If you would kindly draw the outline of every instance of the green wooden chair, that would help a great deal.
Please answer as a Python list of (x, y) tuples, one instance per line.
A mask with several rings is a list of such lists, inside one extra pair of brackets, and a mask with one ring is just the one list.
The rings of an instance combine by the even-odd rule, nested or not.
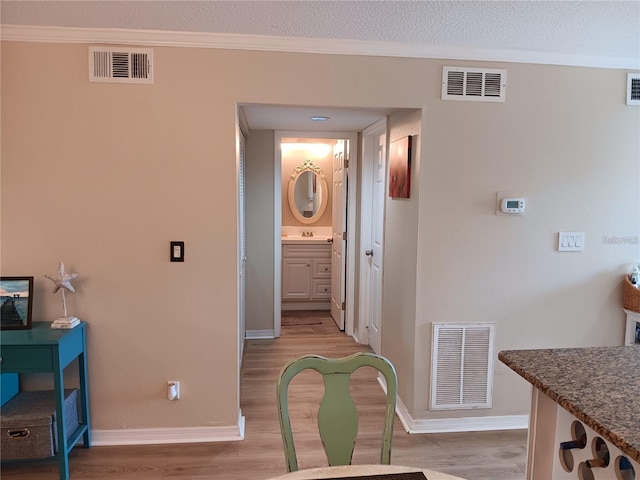
[(283, 442), (287, 472), (298, 471), (298, 465), (289, 415), (288, 388), (291, 381), (297, 374), (305, 370), (312, 369), (323, 375), (325, 391), (318, 410), (318, 427), (329, 465), (349, 465), (351, 462), (358, 430), (358, 416), (354, 400), (351, 396), (349, 385), (352, 373), (361, 367), (368, 366), (378, 370), (385, 378), (387, 390), (385, 416), (380, 460), (380, 464), (390, 464), (390, 457), (397, 391), (397, 379), (394, 367), (386, 358), (372, 353), (360, 352), (341, 359), (331, 359), (315, 355), (306, 355), (290, 362), (284, 366), (280, 373), (277, 386), (277, 401), (281, 432)]

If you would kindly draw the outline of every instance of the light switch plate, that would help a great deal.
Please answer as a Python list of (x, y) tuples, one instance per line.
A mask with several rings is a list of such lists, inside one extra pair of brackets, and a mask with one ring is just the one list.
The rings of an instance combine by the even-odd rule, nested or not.
[(171, 241), (170, 246), (170, 262), (184, 262), (184, 241)]
[(559, 232), (558, 237), (558, 251), (584, 251), (585, 239), (585, 232)]

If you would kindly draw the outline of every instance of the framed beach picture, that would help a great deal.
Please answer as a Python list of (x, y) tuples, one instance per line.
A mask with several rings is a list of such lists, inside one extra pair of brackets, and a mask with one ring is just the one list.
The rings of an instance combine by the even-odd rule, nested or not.
[(15, 329), (32, 329), (32, 323), (33, 277), (0, 277), (0, 325), (2, 330)]
[(411, 167), (410, 163), (411, 155), (411, 136), (407, 136), (390, 143), (390, 148), (389, 157), (390, 161), (389, 174), (389, 196), (393, 198), (410, 198), (410, 171)]

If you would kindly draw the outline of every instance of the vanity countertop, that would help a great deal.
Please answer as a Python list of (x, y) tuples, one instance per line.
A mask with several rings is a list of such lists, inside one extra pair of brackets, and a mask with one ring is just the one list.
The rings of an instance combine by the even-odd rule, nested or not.
[(286, 236), (281, 237), (282, 244), (307, 244), (305, 245), (314, 244), (328, 244), (331, 237), (329, 236), (321, 235), (310, 237), (304, 237), (296, 235), (290, 235)]
[(633, 460), (640, 462), (640, 346), (615, 346), (607, 347), (525, 350), (501, 351), (498, 356), (501, 361), (566, 410), (615, 445)]

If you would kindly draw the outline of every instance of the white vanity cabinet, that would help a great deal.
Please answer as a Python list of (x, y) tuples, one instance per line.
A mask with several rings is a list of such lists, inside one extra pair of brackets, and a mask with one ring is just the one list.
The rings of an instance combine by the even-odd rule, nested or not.
[[(301, 302), (320, 302), (329, 304), (331, 297), (331, 244), (323, 243), (300, 242), (302, 243), (290, 243), (282, 245), (282, 298), (284, 302), (290, 301)], [(313, 305), (314, 308), (322, 308), (323, 305)]]

